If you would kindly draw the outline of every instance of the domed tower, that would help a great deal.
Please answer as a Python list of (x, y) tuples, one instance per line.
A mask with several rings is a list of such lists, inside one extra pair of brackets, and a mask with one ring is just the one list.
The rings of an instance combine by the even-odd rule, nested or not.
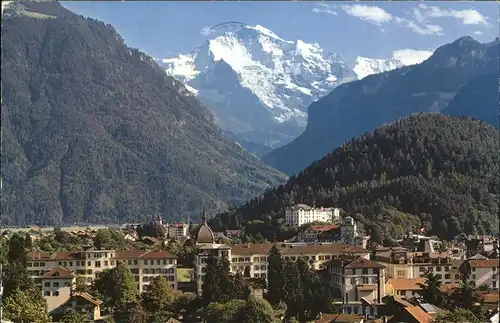
[(341, 225), (341, 238), (344, 243), (354, 244), (354, 239), (357, 235), (357, 228), (355, 222), (353, 218), (348, 216), (349, 217), (344, 218), (343, 222)]
[(213, 232), (207, 224), (206, 222), (206, 218), (205, 211), (203, 210), (201, 227), (200, 228), (198, 232), (197, 237), (196, 243), (199, 244), (214, 244), (215, 241)]

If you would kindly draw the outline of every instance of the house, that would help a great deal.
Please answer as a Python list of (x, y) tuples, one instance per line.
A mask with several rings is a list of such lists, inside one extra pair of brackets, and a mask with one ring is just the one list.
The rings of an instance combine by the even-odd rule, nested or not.
[(69, 296), (65, 302), (51, 313), (55, 316), (63, 317), (67, 313), (71, 311), (83, 311), (88, 313), (88, 319), (93, 321), (101, 319), (101, 309), (102, 301), (95, 298), (91, 295), (87, 293), (75, 292)]
[(232, 238), (241, 236), (243, 234), (243, 230), (226, 230), (226, 235), (228, 238)]
[(386, 294), (387, 295), (403, 297), (413, 297), (418, 295), (417, 292), (421, 290), (421, 284), (425, 284), (426, 281), (425, 278), (392, 278), (387, 281), (385, 288)]
[(161, 241), (158, 239), (154, 237), (148, 236), (146, 236), (141, 239), (143, 243), (144, 243), (149, 246), (155, 246), (161, 244)]
[(307, 223), (320, 222), (334, 223), (336, 220), (340, 219), (340, 209), (336, 208), (327, 208), (321, 207), (317, 208), (309, 206), (305, 204), (296, 204), (295, 206), (289, 207), (285, 209), (285, 224), (290, 226), (297, 227)]
[(58, 308), (70, 298), (73, 285), (75, 281), (75, 274), (69, 269), (61, 266), (57, 266), (40, 277), (42, 294), (47, 303), (47, 309), (49, 313)]
[(377, 306), (382, 304), (382, 298), (385, 294), (385, 267), (371, 260), (360, 257), (341, 256), (329, 261), (326, 265), (327, 271), (334, 290), (333, 289), (334, 296), (341, 297), (343, 309), (348, 313), (359, 314), (377, 315), (378, 311)]
[(495, 259), (469, 259), (463, 262), (463, 264), (460, 269), (462, 273), (470, 279), (474, 281), (477, 286), (485, 285), (492, 289), (499, 289), (499, 258)]

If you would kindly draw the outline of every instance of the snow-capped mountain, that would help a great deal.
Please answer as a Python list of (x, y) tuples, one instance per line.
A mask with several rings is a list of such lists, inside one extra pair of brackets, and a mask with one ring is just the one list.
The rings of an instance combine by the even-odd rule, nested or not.
[(355, 61), (353, 69), (359, 79), (363, 79), (365, 77), (369, 75), (377, 74), (385, 72), (399, 68), (405, 66), (402, 61), (393, 58), (391, 59), (375, 59), (363, 57), (358, 56)]
[(301, 40), (292, 41), (283, 39), (261, 25), (253, 26), (238, 24), (229, 26), (222, 31), (212, 32), (209, 37), (202, 45), (191, 52), (173, 58), (156, 59), (167, 73), (185, 84), (186, 88), (199, 98), (214, 114), (217, 122), (222, 129), (232, 133), (232, 139), (239, 138), (238, 142), (245, 146), (244, 142), (252, 142), (274, 148), (284, 145), (302, 133), (307, 123), (307, 107), (313, 102), (328, 94), (339, 84), (402, 66), (400, 61), (392, 59), (388, 60), (360, 58), (356, 60), (354, 69), (338, 55), (326, 52), (316, 43), (308, 43)]
[(301, 132), (306, 125), (308, 105), (328, 93), (339, 84), (356, 79), (356, 75), (338, 55), (327, 53), (316, 43), (307, 43), (300, 40), (294, 41), (284, 40), (264, 27), (257, 25), (229, 29), (219, 33), (191, 52), (177, 57), (157, 60), (167, 73), (186, 84), (187, 88), (199, 97), (202, 102), (212, 109), (220, 126), (237, 134), (259, 131), (269, 133), (261, 138), (253, 138), (272, 147), (281, 145)]

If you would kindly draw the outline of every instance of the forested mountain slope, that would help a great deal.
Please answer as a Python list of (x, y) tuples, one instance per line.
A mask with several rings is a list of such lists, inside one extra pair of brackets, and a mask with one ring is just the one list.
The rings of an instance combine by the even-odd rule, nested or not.
[(290, 175), (298, 172), (314, 161), (321, 158), (327, 153), (354, 137), (359, 136), (368, 131), (372, 131), (386, 123), (418, 112), (441, 112), (461, 89), (466, 84), (479, 75), (491, 73), (498, 70), (498, 60), (500, 43), (498, 39), (489, 43), (480, 43), (470, 37), (462, 37), (452, 43), (444, 45), (437, 49), (429, 59), (417, 65), (401, 68), (385, 73), (369, 76), (361, 80), (340, 85), (328, 95), (309, 106), (308, 123), (305, 132), (292, 142), (275, 150), (262, 159), (269, 164)]
[(382, 127), (370, 133), (349, 141), (295, 176), (291, 177), (287, 183), (251, 200), (245, 205), (220, 215), (211, 221), (216, 231), (220, 227), (245, 227), (248, 234), (255, 235), (260, 232), (265, 238), (286, 237), (287, 231), (283, 225), (285, 207), (298, 203), (340, 207), (356, 219), (375, 240), (382, 240), (388, 236), (400, 236), (409, 230), (415, 230), (423, 226), (430, 233), (445, 238), (450, 238), (462, 232), (478, 234), (487, 233), (498, 233), (499, 163), (499, 131), (487, 123), (471, 119), (453, 117), (435, 113), (424, 113), (411, 116)]
[(499, 117), (499, 87), (500, 71), (498, 70), (492, 73), (477, 76), (469, 82), (463, 87), (449, 104), (442, 112), (444, 114), (448, 114), (458, 116), (467, 116), (477, 118), (493, 125), (498, 128), (500, 120)]
[(269, 187), (286, 180), (284, 175), (267, 166), (235, 144), (223, 138), (210, 113), (182, 85), (166, 75), (153, 60), (137, 50), (128, 48), (113, 27), (92, 19), (85, 19), (52, 2), (24, 3), (5, 9), (2, 24), (2, 119), (2, 224), (55, 224), (79, 222), (106, 223), (149, 219), (158, 212), (168, 217), (192, 215), (205, 206), (209, 212), (225, 209), (229, 203), (241, 203)]

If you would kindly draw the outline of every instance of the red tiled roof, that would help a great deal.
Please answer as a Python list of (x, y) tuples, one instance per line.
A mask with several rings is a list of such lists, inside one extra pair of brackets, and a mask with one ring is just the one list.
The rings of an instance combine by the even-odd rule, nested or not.
[(495, 267), (499, 267), (499, 259), (479, 259), (477, 260), (468, 260), (469, 263), (471, 267), (476, 268), (484, 268)]
[(425, 278), (393, 278), (388, 280), (387, 284), (390, 284), (394, 290), (421, 290), (421, 288), (419, 284), (425, 284), (426, 280)]
[(481, 296), (481, 301), (485, 303), (494, 304), (498, 303), (500, 300), (500, 296), (498, 292), (496, 293), (488, 293)]
[(421, 323), (430, 323), (432, 320), (432, 316), (423, 310), (421, 307), (417, 306), (412, 306), (410, 307), (406, 307), (405, 309), (408, 313), (410, 315), (418, 322)]
[(363, 318), (363, 316), (362, 315), (352, 314), (322, 314), (321, 318), (314, 320), (314, 323), (356, 323), (360, 322)]
[(386, 268), (386, 267), (378, 263), (368, 259), (363, 258), (359, 257), (361, 258), (358, 258), (353, 261), (348, 265), (344, 268)]
[(310, 228), (311, 230), (321, 232), (328, 231), (332, 229), (335, 229), (339, 226), (335, 225), (314, 225), (310, 226)]
[[(350, 245), (339, 243), (333, 243), (329, 244), (310, 244), (303, 246), (296, 246), (281, 244), (277, 244), (282, 256), (308, 254), (316, 254), (320, 253), (337, 255), (341, 255), (351, 253), (369, 253), (369, 251), (357, 245)], [(268, 243), (266, 244), (247, 244), (235, 245), (231, 247), (231, 253), (236, 256), (249, 256), (255, 254), (268, 254), (273, 245), (274, 244)]]
[(72, 271), (67, 268), (60, 266), (57, 267), (52, 269), (40, 278), (43, 279), (70, 279), (74, 278), (74, 275)]

